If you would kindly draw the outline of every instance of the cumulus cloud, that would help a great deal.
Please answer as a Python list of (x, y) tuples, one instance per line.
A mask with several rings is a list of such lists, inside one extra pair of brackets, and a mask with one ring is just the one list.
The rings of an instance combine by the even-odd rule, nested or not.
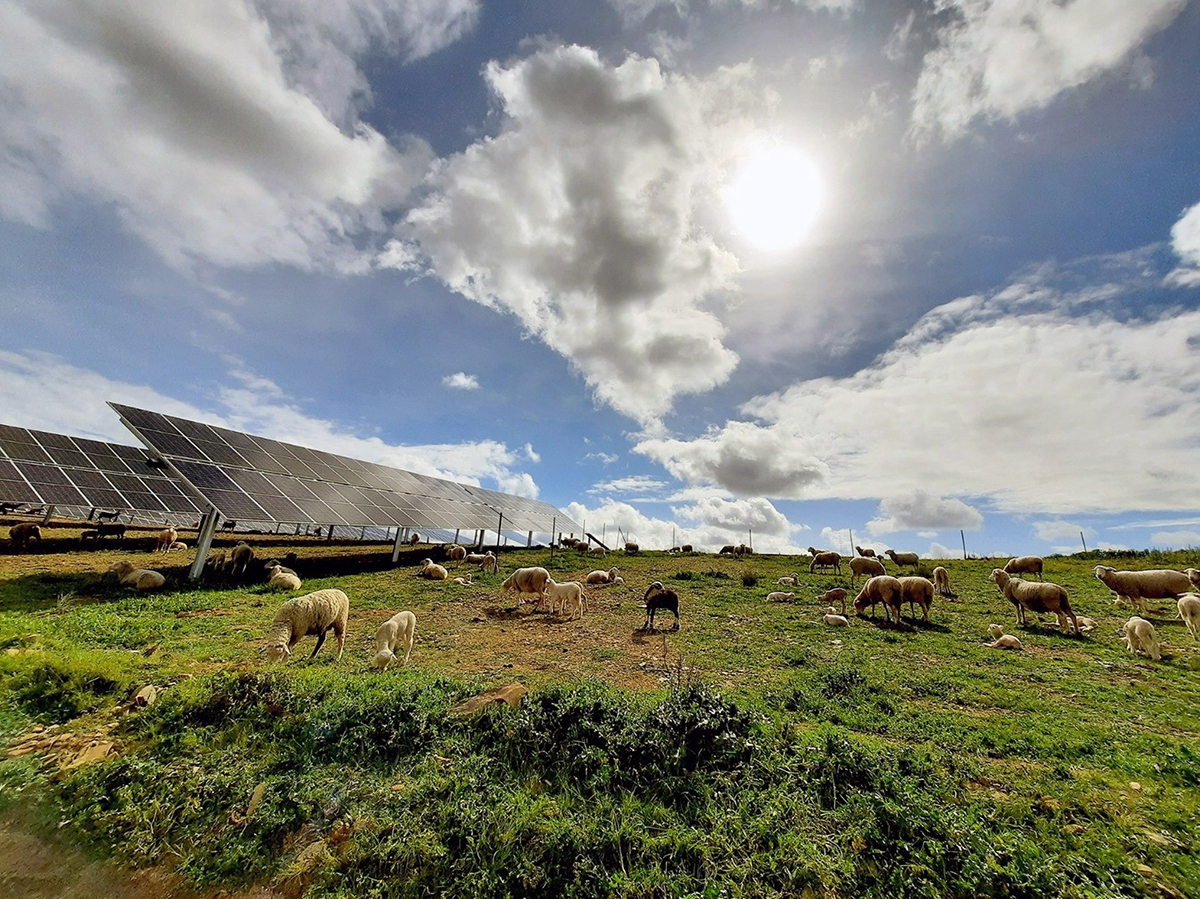
[(1086, 538), (1093, 538), (1096, 534), (1095, 529), (1072, 522), (1060, 520), (1033, 521), (1034, 532), (1038, 539), (1048, 542), (1071, 540), (1083, 533)]
[(469, 390), (474, 390), (480, 387), (477, 377), (460, 371), (456, 373), (443, 377), (442, 382), (444, 386), (454, 389)]
[(952, 19), (937, 32), (938, 46), (927, 54), (913, 94), (912, 132), (920, 139), (941, 135), (950, 141), (963, 135), (976, 120), (1014, 120), (1024, 111), (1045, 108), (1060, 94), (1128, 64), (1145, 41), (1169, 25), (1186, 5), (1186, 0), (1090, 0), (1086, 2), (1062, 2), (1058, 0), (941, 0), (940, 6)]
[(440, 163), (429, 181), (429, 199), (409, 213), (389, 252), (409, 271), (419, 251), (429, 272), (464, 297), (515, 315), (525, 328), (572, 362), (601, 401), (644, 423), (668, 412), (678, 395), (706, 391), (726, 380), (738, 359), (724, 344), (725, 327), (707, 306), (733, 287), (738, 261), (699, 226), (699, 211), (714, 199), (723, 161), (732, 157), (749, 126), (745, 117), (762, 99), (750, 89), (748, 69), (723, 69), (706, 78), (667, 74), (655, 60), (632, 57), (612, 67), (590, 49), (557, 45), (510, 64), (490, 63), (485, 77), (501, 112), (497, 132)]
[(114, 379), (70, 364), (51, 354), (0, 352), (0, 407), (8, 424), (129, 444), (137, 443), (104, 402), (114, 401), (257, 434), (309, 447), (475, 485), (494, 486), (501, 490), (535, 498), (539, 489), (530, 474), (516, 470), (521, 456), (499, 441), (415, 445), (393, 444), (374, 436), (357, 434), (330, 420), (308, 414), (277, 384), (233, 362), (230, 382), (217, 386), (218, 410), (204, 409), (160, 393), (149, 387)]
[(1178, 530), (1174, 531), (1161, 531), (1153, 533), (1150, 541), (1152, 546), (1177, 547), (1191, 547), (1200, 546), (1200, 531), (1192, 530)]
[(936, 542), (932, 542), (928, 550), (922, 556), (926, 558), (941, 560), (954, 559), (961, 558), (961, 550), (957, 551)]
[(1173, 249), (1183, 264), (1168, 275), (1168, 281), (1176, 286), (1191, 287), (1200, 286), (1200, 202), (1186, 210), (1179, 220), (1172, 228), (1171, 236)]
[(881, 501), (877, 517), (868, 522), (867, 529), (873, 535), (881, 535), (903, 530), (933, 531), (921, 536), (935, 536), (937, 531), (949, 528), (975, 530), (983, 526), (983, 515), (975, 508), (956, 498), (944, 498), (933, 495), (922, 489), (918, 489), (907, 495), (889, 497)]
[(634, 494), (640, 495), (657, 493), (666, 487), (666, 482), (648, 475), (636, 475), (613, 479), (595, 484), (588, 492), (594, 494), (601, 493)]
[[(239, 0), (146, 4), (128, 0), (13, 4), (0, 8), (0, 214), (41, 228), (49, 225), (54, 204), (74, 195), (113, 205), (123, 225), (173, 265), (187, 270), (202, 262), (230, 268), (280, 263), (305, 269), (362, 270), (370, 264), (355, 239), (384, 230), (383, 210), (395, 209), (424, 173), (433, 154), (420, 140), (403, 140), (399, 149), (351, 113), (349, 96), (359, 89), (315, 84), (317, 76), (355, 84), (361, 79), (348, 54), (388, 35), (411, 48), (433, 46), (415, 17), (427, 4), (407, 5), (408, 12), (379, 18), (380, 4), (358, 0), (334, 13), (332, 4), (265, 2), (278, 27), (273, 30), (257, 9)], [(307, 45), (304, 34), (324, 35), (329, 47)], [(341, 74), (328, 61), (340, 46)], [(350, 19), (361, 34), (347, 37)]]

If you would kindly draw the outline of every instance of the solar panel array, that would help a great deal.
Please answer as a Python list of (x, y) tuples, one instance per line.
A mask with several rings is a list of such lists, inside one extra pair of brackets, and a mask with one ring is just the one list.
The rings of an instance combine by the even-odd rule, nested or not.
[(128, 511), (128, 517), (146, 520), (146, 513), (153, 513), (153, 520), (180, 523), (196, 522), (202, 510), (184, 486), (166, 469), (152, 466), (146, 451), (139, 448), (0, 424), (0, 501), (19, 503), (54, 505), (62, 512), (94, 509)]
[(578, 525), (547, 503), (432, 477), (128, 406), (110, 403), (125, 423), (149, 448), (169, 459), (179, 474), (226, 518), (304, 524), (424, 528), (496, 529), (502, 512), (505, 528), (551, 534), (556, 517), (561, 528), (579, 530)]

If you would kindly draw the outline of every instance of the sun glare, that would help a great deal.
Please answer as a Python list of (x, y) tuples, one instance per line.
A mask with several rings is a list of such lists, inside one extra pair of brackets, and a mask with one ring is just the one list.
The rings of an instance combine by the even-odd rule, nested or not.
[(820, 205), (820, 181), (818, 171), (811, 161), (795, 150), (783, 147), (765, 147), (753, 151), (727, 190), (727, 201), (733, 223), (739, 232), (756, 247), (767, 250), (780, 250), (795, 246), (802, 241), (812, 224)]

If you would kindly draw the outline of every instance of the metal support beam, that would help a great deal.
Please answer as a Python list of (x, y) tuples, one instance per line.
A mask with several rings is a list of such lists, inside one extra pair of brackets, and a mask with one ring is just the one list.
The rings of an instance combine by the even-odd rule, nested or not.
[(527, 547), (532, 547), (533, 531), (529, 531), (527, 537)]
[(497, 550), (501, 549), (503, 521), (503, 514), (501, 511), (499, 515), (497, 531), (497, 542), (496, 546)]
[(210, 509), (201, 520), (198, 535), (196, 547), (196, 556), (188, 575), (189, 580), (196, 581), (201, 578), (209, 550), (210, 550), (219, 515), (215, 509)]
[(454, 543), (458, 545), (459, 539), (459, 537), (460, 529), (455, 528)]
[(43, 525), (47, 525), (55, 512), (56, 506), (54, 505), (49, 505), (46, 509), (45, 514), (41, 523)]
[(402, 542), (402, 535), (405, 529), (397, 528), (392, 553), (392, 563), (397, 564), (399, 559)]

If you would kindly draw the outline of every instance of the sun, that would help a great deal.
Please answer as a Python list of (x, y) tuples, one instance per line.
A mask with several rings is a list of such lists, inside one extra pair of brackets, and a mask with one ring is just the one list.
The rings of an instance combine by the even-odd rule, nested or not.
[(815, 165), (800, 152), (787, 147), (771, 146), (754, 149), (726, 190), (726, 200), (734, 226), (752, 245), (765, 250), (782, 250), (798, 245), (809, 231), (820, 207), (821, 194), (819, 173)]

